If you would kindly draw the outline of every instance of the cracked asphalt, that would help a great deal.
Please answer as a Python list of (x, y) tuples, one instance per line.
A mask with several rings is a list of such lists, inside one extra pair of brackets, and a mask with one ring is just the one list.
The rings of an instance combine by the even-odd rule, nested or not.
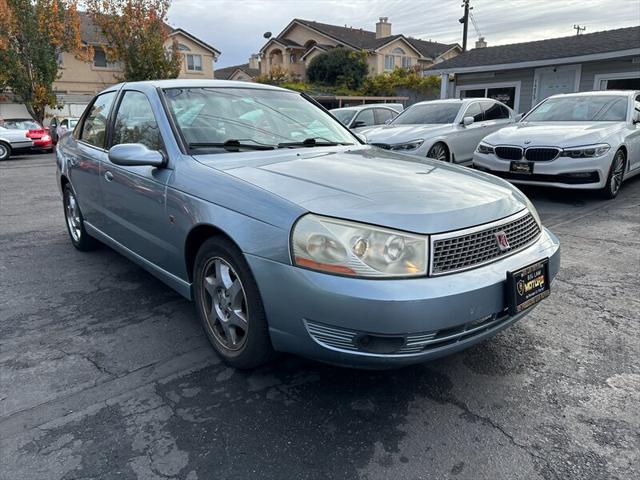
[(528, 479), (640, 479), (640, 178), (626, 183), (617, 199), (606, 203), (589, 194), (526, 189), (547, 224), (562, 240), (563, 267), (552, 289), (552, 295), (526, 318), (489, 341), (457, 354), (422, 366), (379, 372), (343, 369), (288, 356), (254, 372), (238, 372), (224, 366), (209, 347), (197, 321), (193, 306), (140, 268), (106, 247), (88, 254), (74, 250), (66, 235), (60, 198), (55, 185), (53, 155), (36, 155), (0, 163), (0, 480), (115, 479)]

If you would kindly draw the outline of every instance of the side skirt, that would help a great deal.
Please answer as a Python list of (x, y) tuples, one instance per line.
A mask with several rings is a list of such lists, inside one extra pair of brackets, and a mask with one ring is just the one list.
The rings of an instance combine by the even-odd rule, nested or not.
[(131, 260), (143, 268), (187, 299), (192, 301), (192, 284), (185, 281), (150, 262), (141, 256), (124, 246), (89, 223), (84, 221), (85, 228), (89, 234), (104, 243)]

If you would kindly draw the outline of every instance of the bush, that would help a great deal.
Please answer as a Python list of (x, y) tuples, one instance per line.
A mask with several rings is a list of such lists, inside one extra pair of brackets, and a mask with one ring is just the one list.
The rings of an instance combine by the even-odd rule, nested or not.
[(418, 71), (414, 69), (396, 68), (393, 71), (380, 74), (366, 79), (363, 86), (362, 91), (362, 95), (391, 96), (396, 95), (396, 91), (400, 88), (405, 89), (426, 95), (433, 94), (439, 90), (440, 86), (440, 77), (434, 76), (422, 77)]
[(310, 82), (353, 90), (361, 88), (364, 83), (368, 73), (368, 65), (366, 59), (366, 52), (354, 52), (341, 47), (337, 47), (318, 55), (312, 59), (307, 70), (307, 75)]

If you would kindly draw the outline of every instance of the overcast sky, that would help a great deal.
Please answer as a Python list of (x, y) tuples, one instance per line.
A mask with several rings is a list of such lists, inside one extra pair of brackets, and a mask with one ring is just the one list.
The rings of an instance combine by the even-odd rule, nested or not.
[[(392, 24), (392, 32), (447, 43), (461, 42), (462, 28), (458, 20), (462, 15), (461, 0), (198, 0), (174, 0), (169, 15), (169, 23), (175, 27), (182, 27), (223, 52), (215, 68), (245, 63), (251, 53), (257, 52), (265, 42), (263, 32), (270, 31), (276, 36), (294, 17), (326, 23), (374, 30), (378, 17), (387, 16)], [(640, 0), (471, 0), (472, 11), (481, 32), (490, 46), (509, 43), (572, 35), (574, 23), (588, 27), (586, 33), (640, 24)], [(472, 47), (478, 35), (470, 25), (469, 42)]]

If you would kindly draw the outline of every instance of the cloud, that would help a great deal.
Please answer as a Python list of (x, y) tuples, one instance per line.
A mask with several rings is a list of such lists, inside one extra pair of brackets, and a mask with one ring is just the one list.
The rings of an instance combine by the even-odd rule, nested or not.
[[(270, 31), (276, 36), (294, 17), (339, 25), (346, 25), (373, 30), (379, 16), (387, 16), (393, 24), (393, 32), (447, 43), (462, 42), (462, 27), (458, 20), (462, 15), (461, 1), (455, 0), (207, 0), (174, 0), (169, 15), (170, 24), (183, 28), (222, 51), (222, 55), (215, 67), (245, 63), (251, 53), (257, 52), (264, 43), (263, 32)], [(482, 34), (490, 45), (527, 41), (575, 34), (572, 25), (577, 24), (587, 26), (586, 33), (640, 24), (640, 2), (632, 0), (471, 0), (473, 14)], [(470, 25), (469, 42), (472, 45), (478, 35)]]

